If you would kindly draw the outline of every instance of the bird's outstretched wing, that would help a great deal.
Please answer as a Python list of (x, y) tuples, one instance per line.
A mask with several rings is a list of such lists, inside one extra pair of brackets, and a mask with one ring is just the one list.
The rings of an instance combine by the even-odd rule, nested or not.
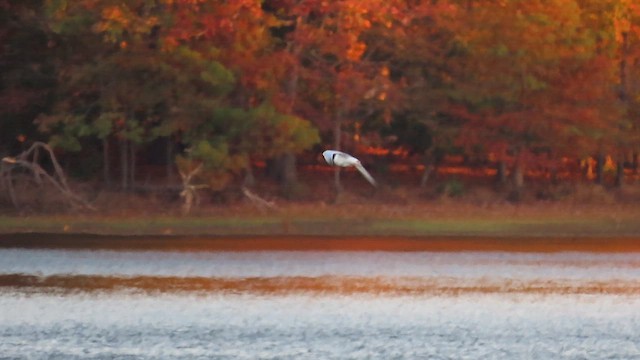
[(368, 171), (364, 168), (360, 162), (357, 162), (354, 166), (366, 179), (369, 182), (375, 187), (377, 187), (377, 184), (373, 177), (370, 175)]

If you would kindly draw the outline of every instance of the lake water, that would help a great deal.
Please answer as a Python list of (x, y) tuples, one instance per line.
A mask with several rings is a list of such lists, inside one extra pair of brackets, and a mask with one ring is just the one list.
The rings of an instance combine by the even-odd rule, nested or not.
[(640, 359), (640, 254), (627, 254), (570, 252), (550, 253), (483, 252), (284, 251), (146, 251), (68, 250), (1, 248), (0, 255), (0, 359), (413, 359)]

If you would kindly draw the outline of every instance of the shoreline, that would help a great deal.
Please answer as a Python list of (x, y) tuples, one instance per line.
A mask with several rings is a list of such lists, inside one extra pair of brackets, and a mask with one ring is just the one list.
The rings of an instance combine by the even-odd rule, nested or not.
[(377, 238), (384, 239), (395, 238), (422, 239), (446, 238), (485, 239), (564, 239), (581, 239), (588, 241), (599, 239), (640, 239), (640, 205), (616, 205), (539, 203), (527, 205), (485, 206), (453, 202), (442, 202), (425, 205), (393, 205), (375, 206), (363, 204), (336, 205), (318, 204), (289, 204), (278, 211), (261, 211), (250, 205), (200, 208), (198, 213), (186, 216), (170, 212), (163, 213), (161, 207), (151, 211), (137, 211), (130, 209), (115, 213), (68, 213), (64, 214), (0, 215), (0, 240), (16, 234), (23, 238), (35, 233), (42, 237), (87, 237), (100, 236), (123, 237), (152, 237), (157, 239), (194, 238), (266, 238), (270, 237), (289, 238)]
[(612, 253), (640, 253), (640, 237), (633, 236), (581, 237), (554, 237), (522, 236), (518, 237), (458, 236), (349, 236), (271, 235), (267, 236), (209, 235), (106, 235), (71, 233), (7, 233), (0, 235), (0, 249), (108, 250), (117, 251), (199, 251), (222, 252), (267, 251), (369, 251), (392, 252), (508, 252), (537, 253), (572, 252)]

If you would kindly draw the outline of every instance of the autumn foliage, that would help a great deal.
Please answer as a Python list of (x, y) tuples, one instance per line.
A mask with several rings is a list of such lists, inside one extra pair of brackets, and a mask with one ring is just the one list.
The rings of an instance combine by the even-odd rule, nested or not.
[(578, 164), (573, 177), (589, 176), (586, 180), (602, 181), (606, 158), (614, 165), (616, 184), (623, 184), (625, 171), (637, 171), (640, 128), (640, 4), (630, 0), (334, 0), (130, 0), (1, 0), (0, 5), (0, 70), (0, 156), (13, 155), (31, 141), (45, 141), (55, 147), (73, 176), (97, 180), (111, 188), (133, 189), (154, 167), (163, 169), (160, 177), (165, 185), (179, 182), (176, 173), (203, 166), (197, 181), (213, 192), (256, 183), (255, 169), (265, 169), (294, 195), (300, 166), (317, 164), (315, 154), (322, 148), (338, 148), (361, 156), (368, 166), (389, 172), (389, 160), (423, 169), (414, 181), (427, 185), (430, 172), (443, 167), (450, 156), (462, 157), (466, 163), (494, 168), (497, 179), (520, 191), (529, 172), (540, 169), (555, 181), (568, 162)]

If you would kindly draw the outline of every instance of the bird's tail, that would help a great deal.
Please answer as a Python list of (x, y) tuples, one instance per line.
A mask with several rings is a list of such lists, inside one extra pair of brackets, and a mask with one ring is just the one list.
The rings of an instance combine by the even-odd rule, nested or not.
[(364, 176), (367, 181), (371, 183), (374, 187), (377, 187), (377, 184), (373, 177), (370, 175), (368, 171), (364, 168), (360, 162), (357, 162), (355, 165), (356, 169)]

